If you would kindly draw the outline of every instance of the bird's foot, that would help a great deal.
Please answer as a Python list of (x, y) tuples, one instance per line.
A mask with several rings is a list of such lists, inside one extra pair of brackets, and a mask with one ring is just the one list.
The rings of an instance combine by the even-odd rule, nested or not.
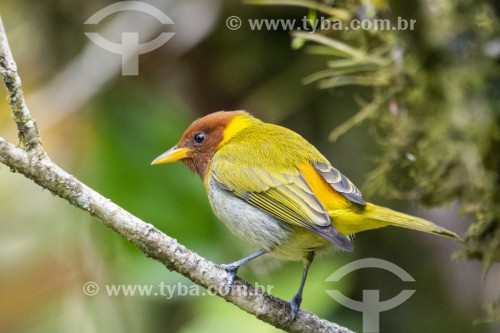
[(228, 264), (221, 264), (220, 267), (227, 271), (229, 273), (226, 286), (230, 290), (232, 286), (236, 276), (236, 274), (240, 266), (251, 260), (252, 260), (266, 253), (264, 250), (259, 250), (252, 254), (235, 262)]
[(290, 304), (291, 310), (290, 317), (291, 321), (293, 321), (300, 307), (302, 300), (302, 296), (297, 294), (288, 302)]
[(232, 286), (236, 276), (238, 270), (240, 266), (241, 265), (237, 265), (234, 263), (230, 264), (221, 264), (220, 267), (221, 267), (229, 273), (227, 280), (226, 287), (230, 290)]

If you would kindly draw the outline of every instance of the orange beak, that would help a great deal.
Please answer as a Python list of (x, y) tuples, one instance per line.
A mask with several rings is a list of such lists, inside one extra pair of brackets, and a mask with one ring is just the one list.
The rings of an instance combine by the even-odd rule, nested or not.
[(173, 162), (178, 161), (184, 159), (188, 157), (188, 155), (192, 150), (188, 148), (178, 148), (175, 146), (170, 149), (152, 161), (152, 165), (164, 164)]

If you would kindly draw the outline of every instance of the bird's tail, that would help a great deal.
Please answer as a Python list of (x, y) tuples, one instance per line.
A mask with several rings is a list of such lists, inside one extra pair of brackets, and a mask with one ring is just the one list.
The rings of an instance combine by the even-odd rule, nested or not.
[[(332, 219), (334, 225), (342, 234), (348, 234), (389, 226), (395, 226), (425, 232), (456, 239), (459, 239), (459, 236), (453, 232), (446, 229), (424, 219), (412, 216), (383, 207), (368, 203), (362, 212), (355, 213), (351, 211), (353, 216), (344, 220), (350, 222), (340, 222), (340, 218), (345, 216), (346, 212), (336, 211), (330, 211), (328, 212)], [(336, 221), (339, 221), (341, 225), (337, 225)]]
[(446, 229), (426, 220), (398, 212), (384, 207), (368, 204), (365, 211), (364, 216), (367, 218), (374, 220), (374, 222), (379, 221), (394, 226), (411, 229), (424, 232), (452, 238), (459, 238), (459, 236), (453, 232)]

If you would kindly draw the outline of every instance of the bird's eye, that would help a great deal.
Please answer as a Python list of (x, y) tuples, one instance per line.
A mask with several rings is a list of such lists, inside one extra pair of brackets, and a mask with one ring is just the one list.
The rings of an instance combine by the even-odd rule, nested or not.
[(193, 141), (197, 144), (201, 144), (205, 139), (206, 136), (204, 132), (199, 132), (198, 134), (197, 132), (193, 138)]

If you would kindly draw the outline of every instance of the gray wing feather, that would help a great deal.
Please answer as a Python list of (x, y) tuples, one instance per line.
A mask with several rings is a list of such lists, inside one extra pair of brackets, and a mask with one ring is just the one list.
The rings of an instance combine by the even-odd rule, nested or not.
[(344, 197), (353, 202), (357, 204), (365, 206), (367, 204), (362, 197), (361, 193), (355, 185), (344, 175), (332, 166), (326, 163), (320, 162), (311, 163), (313, 166), (323, 178), (327, 182), (337, 191), (341, 193)]

